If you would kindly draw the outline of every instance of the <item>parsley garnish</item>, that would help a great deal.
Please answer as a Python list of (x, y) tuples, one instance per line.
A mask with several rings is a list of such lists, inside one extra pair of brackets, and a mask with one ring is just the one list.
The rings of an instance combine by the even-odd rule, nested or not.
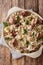
[(20, 38), (22, 39), (18, 39), (21, 41), (23, 41), (23, 38)]
[(18, 17), (17, 15), (17, 22), (21, 25), (20, 19), (21, 20), (19, 15)]
[(3, 22), (3, 23), (5, 27), (9, 25), (8, 24), (7, 22)]
[(26, 25), (30, 24), (29, 23), (28, 19), (27, 21), (26, 19)]
[(26, 21), (26, 25), (27, 25), (31, 22), (29, 21), (32, 21), (33, 17), (29, 17)]
[(30, 43), (27, 39), (26, 44), (27, 46), (27, 48)]
[(36, 34), (33, 32), (32, 35), (33, 36)]
[(4, 38), (7, 40), (12, 40), (12, 38), (8, 37)]
[(21, 17), (17, 16), (17, 21), (20, 22), (20, 18)]
[(27, 20), (32, 21), (33, 17), (32, 16)]
[(23, 29), (23, 34), (27, 34), (27, 30), (25, 29)]

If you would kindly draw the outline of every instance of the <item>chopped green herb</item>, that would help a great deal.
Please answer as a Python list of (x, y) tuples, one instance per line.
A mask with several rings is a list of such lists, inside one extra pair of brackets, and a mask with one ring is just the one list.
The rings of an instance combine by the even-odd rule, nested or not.
[(23, 34), (27, 34), (27, 30), (25, 28), (23, 31)]
[(20, 38), (22, 39), (18, 39), (21, 41), (23, 41), (23, 38)]
[(27, 48), (30, 43), (27, 39), (26, 44), (27, 46)]
[(8, 37), (4, 38), (7, 40), (12, 40), (12, 38)]
[(29, 17), (26, 21), (26, 25), (27, 25), (31, 22), (29, 21), (32, 21), (33, 17)]
[(21, 17), (17, 16), (17, 21), (20, 22), (20, 18)]
[(33, 32), (32, 35), (33, 36), (36, 34)]
[(7, 22), (3, 22), (3, 23), (5, 27), (9, 25), (8, 24)]
[(28, 19), (27, 21), (26, 19), (26, 25), (30, 24), (29, 23)]
[(27, 20), (32, 21), (33, 17), (31, 17)]
[(17, 21), (21, 26), (20, 18), (21, 17), (17, 16)]

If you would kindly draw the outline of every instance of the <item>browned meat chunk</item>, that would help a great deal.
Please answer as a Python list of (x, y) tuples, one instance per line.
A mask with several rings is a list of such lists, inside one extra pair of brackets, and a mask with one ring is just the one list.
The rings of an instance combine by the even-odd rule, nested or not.
[(41, 33), (39, 33), (37, 39), (37, 41), (42, 40), (43, 42), (43, 32)]
[(11, 15), (9, 18), (9, 24), (12, 24), (10, 25), (15, 24), (17, 23), (17, 19), (16, 21), (15, 16)]
[(36, 24), (43, 24), (43, 20), (42, 20), (38, 18), (36, 22)]
[(23, 17), (29, 16), (31, 13), (27, 11), (23, 11), (19, 13), (22, 15), (23, 15)]
[(40, 24), (38, 25), (43, 24), (43, 20), (39, 19), (40, 18), (36, 18), (31, 21), (31, 26), (34, 27), (34, 26)]
[(41, 37), (39, 38), (43, 37), (43, 33), (39, 33), (38, 38)]
[(13, 25), (12, 24), (14, 23), (14, 19), (13, 16), (10, 16), (9, 20), (9, 24)]
[(35, 26), (35, 22), (34, 18), (31, 22), (31, 26), (34, 27)]
[(16, 39), (13, 39), (12, 42), (13, 46), (16, 47), (18, 46), (18, 43)]
[(17, 36), (16, 35), (16, 31), (15, 30), (11, 30), (13, 31), (11, 32), (13, 37)]

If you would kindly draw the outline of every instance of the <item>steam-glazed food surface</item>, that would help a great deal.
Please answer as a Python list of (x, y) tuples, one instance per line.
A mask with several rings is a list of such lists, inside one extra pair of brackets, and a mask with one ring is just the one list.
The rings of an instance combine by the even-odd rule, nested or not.
[(3, 35), (4, 33), (4, 37), (7, 44), (14, 49), (16, 49), (23, 53), (27, 53), (32, 52), (38, 50), (43, 42), (43, 22), (38, 16), (27, 11), (23, 10), (24, 11), (19, 11), (11, 14), (5, 22), (3, 22), (4, 26), (3, 31), (4, 31)]

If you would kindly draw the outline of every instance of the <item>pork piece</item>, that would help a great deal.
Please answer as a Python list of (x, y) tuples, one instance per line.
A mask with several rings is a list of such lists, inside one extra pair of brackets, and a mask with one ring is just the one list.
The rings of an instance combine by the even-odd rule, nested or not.
[(17, 27), (21, 24), (17, 23), (16, 26)]
[(16, 31), (15, 30), (11, 30), (13, 31), (11, 32), (13, 37), (17, 36), (16, 35)]
[[(27, 51), (26, 47), (20, 47), (20, 52), (22, 53), (26, 53)], [(29, 50), (28, 51), (29, 53)]]
[(31, 26), (34, 27), (34, 26), (40, 24), (38, 25), (43, 24), (43, 20), (40, 19), (36, 17), (36, 18), (31, 21)]
[(43, 32), (41, 33), (39, 33), (37, 37), (37, 41), (42, 40), (43, 40)]
[(31, 24), (32, 28), (33, 27), (37, 24), (38, 18), (37, 17), (34, 19), (32, 19)]
[(38, 34), (38, 38), (41, 37), (43, 37), (43, 32)]
[(43, 24), (43, 20), (42, 20), (38, 18), (36, 24)]
[(43, 46), (43, 41), (42, 44)]
[(9, 18), (9, 24), (12, 24), (10, 25), (15, 24), (17, 23), (17, 20), (16, 20), (14, 15), (11, 15)]
[(40, 24), (38, 25), (43, 24), (43, 20), (42, 20), (38, 18), (36, 19), (35, 20), (35, 24)]
[(13, 46), (16, 47), (18, 46), (18, 43), (16, 39), (13, 39), (12, 42)]
[(34, 18), (31, 22), (31, 26), (34, 27), (35, 25), (35, 20)]
[(29, 16), (31, 13), (27, 11), (21, 11), (20, 14), (21, 15), (24, 17)]
[(36, 44), (31, 44), (28, 48), (30, 52), (33, 52), (39, 49), (40, 48), (40, 44), (34, 45)]
[(14, 16), (10, 16), (9, 19), (9, 24), (11, 24), (11, 26), (14, 22)]

